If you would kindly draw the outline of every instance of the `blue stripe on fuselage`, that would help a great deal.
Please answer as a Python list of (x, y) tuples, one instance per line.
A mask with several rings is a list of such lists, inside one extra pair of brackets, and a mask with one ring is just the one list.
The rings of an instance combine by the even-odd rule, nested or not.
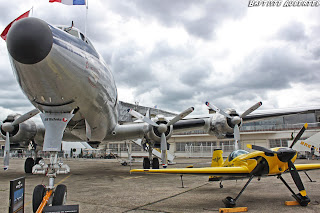
[[(68, 50), (70, 50), (67, 45), (60, 41), (61, 40), (62, 40), (70, 44), (71, 45), (76, 47), (96, 57), (97, 58), (99, 58), (99, 56), (97, 52), (89, 45), (83, 41), (79, 38), (76, 38), (76, 37), (56, 28), (49, 25), (50, 28), (52, 32), (53, 38), (53, 42), (58, 45)], [(74, 51), (71, 51), (74, 53), (78, 55), (80, 55)]]

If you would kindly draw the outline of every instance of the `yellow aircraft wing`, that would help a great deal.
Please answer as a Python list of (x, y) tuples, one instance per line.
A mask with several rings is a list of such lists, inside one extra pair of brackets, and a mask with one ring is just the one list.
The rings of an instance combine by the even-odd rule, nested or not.
[(320, 164), (294, 164), (295, 168), (296, 166), (297, 171), (312, 170), (316, 169), (320, 169)]
[(248, 168), (244, 166), (242, 167), (215, 167), (195, 168), (179, 168), (159, 169), (134, 169), (129, 172), (138, 172), (155, 173), (159, 173), (180, 174), (187, 174), (204, 175), (225, 176), (247, 176), (250, 172)]

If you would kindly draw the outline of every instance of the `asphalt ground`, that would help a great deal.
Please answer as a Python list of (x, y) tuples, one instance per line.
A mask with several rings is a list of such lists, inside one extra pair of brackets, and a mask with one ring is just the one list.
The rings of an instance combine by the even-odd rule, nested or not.
[[(119, 162), (105, 159), (69, 159), (64, 161), (71, 167), (71, 173), (66, 175), (59, 175), (56, 179), (56, 183), (60, 182), (68, 187), (67, 205), (79, 204), (80, 212), (92, 212), (96, 213), (105, 212), (191, 212), (218, 212), (219, 208), (223, 208), (222, 199), (228, 196), (236, 197), (246, 182), (246, 180), (228, 181), (223, 182), (224, 187), (220, 189), (219, 182), (208, 182), (208, 176), (183, 175), (184, 189), (179, 175), (129, 173), (130, 166), (121, 166)], [(292, 201), (294, 200), (290, 192), (278, 178), (274, 177), (270, 177), (262, 178), (259, 182), (256, 177), (249, 185), (237, 202), (237, 207), (248, 207), (248, 212), (320, 212), (320, 170), (308, 171), (309, 177), (318, 182), (310, 182), (304, 173), (300, 173), (301, 177), (311, 201), (307, 207), (295, 206), (284, 206), (285, 201)], [(39, 184), (47, 184), (49, 179), (42, 175), (33, 175), (24, 173), (24, 163), (25, 159), (10, 159), (10, 167), (8, 171), (0, 170), (0, 212), (8, 212), (9, 194), (9, 181), (22, 176), (26, 176), (25, 212), (32, 212), (32, 195), (34, 187)], [(185, 167), (192, 164), (196, 167), (210, 166), (210, 158), (194, 159), (190, 159), (176, 159), (177, 164), (170, 167)], [(289, 173), (282, 176), (294, 190), (298, 192)], [(297, 163), (320, 163), (320, 160), (297, 160)], [(141, 168), (142, 163), (133, 163), (132, 168)]]

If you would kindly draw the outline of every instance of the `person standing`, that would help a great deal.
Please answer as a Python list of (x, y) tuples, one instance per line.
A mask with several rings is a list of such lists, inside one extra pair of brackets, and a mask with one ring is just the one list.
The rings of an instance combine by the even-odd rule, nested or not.
[(315, 154), (315, 148), (312, 144), (311, 151), (312, 160), (314, 160)]

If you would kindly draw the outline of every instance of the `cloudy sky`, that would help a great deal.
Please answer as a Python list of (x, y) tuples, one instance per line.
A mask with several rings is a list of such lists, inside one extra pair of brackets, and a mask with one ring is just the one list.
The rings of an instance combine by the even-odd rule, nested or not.
[[(178, 112), (193, 105), (196, 109), (196, 113), (206, 113), (205, 101), (209, 101), (221, 108), (235, 108), (238, 112), (242, 112), (258, 101), (263, 101), (263, 109), (282, 108), (320, 105), (320, 7), (292, 8), (279, 7), (275, 8), (252, 7), (248, 8), (248, 0), (102, 0), (89, 0), (89, 6), (87, 24), (87, 35), (108, 64), (112, 67), (118, 88), (120, 100), (132, 103), (137, 101), (142, 105)], [(32, 7), (34, 8), (32, 16), (40, 18), (52, 24), (70, 25), (73, 19), (76, 28), (85, 31), (85, 18), (86, 11), (84, 6), (69, 6), (57, 3), (48, 3), (50, 0), (14, 0), (0, 5), (0, 32), (4, 29), (11, 21)], [(5, 42), (0, 40), (0, 118), (12, 111), (23, 113), (33, 108), (21, 91), (14, 77), (9, 61)]]

